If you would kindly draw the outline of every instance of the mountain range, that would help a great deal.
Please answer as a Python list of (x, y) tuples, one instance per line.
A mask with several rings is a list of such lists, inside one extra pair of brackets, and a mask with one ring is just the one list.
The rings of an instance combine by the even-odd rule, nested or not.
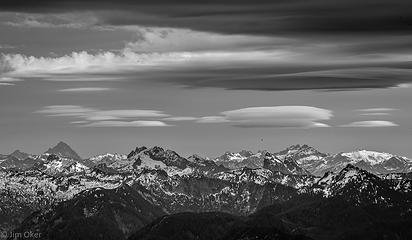
[(172, 150), (157, 147), (137, 147), (127, 154), (107, 153), (83, 159), (66, 143), (60, 142), (40, 155), (28, 154), (17, 150), (10, 154), (0, 156), (0, 231), (40, 232), (44, 239), (255, 239), (411, 239), (412, 233), (409, 227), (412, 222), (412, 161), (408, 158), (381, 152), (362, 150), (346, 153), (329, 154), (321, 152), (307, 145), (294, 145), (284, 150), (274, 153), (264, 150), (254, 153), (250, 151), (228, 152), (214, 159), (197, 155), (185, 157)]

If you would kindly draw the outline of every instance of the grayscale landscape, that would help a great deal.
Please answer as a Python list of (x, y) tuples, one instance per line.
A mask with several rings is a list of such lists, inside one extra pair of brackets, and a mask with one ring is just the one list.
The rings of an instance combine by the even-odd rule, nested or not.
[(0, 2), (0, 239), (92, 240), (412, 240), (412, 2), (405, 0), (328, 0), (264, 0), (258, 1), (234, 0), (178, 0), (174, 1), (158, 0), (98, 0), (5, 0)]

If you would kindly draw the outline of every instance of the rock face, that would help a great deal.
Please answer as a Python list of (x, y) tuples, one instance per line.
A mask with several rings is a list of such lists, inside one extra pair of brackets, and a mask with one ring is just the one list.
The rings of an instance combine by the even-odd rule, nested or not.
[(65, 158), (77, 160), (81, 160), (80, 156), (67, 144), (61, 141), (57, 145), (53, 147), (48, 149), (45, 153), (50, 154), (52, 154)]

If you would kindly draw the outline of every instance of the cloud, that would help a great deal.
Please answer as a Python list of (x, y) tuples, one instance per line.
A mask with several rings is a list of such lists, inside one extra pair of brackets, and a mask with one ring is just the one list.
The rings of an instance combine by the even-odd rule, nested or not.
[(58, 28), (81, 29), (86, 29), (90, 28), (98, 30), (106, 30), (102, 27), (98, 27), (98, 19), (91, 12), (61, 13), (48, 14), (28, 13), (16, 13), (12, 14), (8, 12), (5, 12), (3, 18), (9, 21), (3, 21), (2, 24), (14, 27), (29, 28)]
[(195, 117), (185, 116), (178, 116), (176, 117), (172, 117), (164, 118), (161, 120), (168, 121), (191, 121), (199, 119)]
[[(142, 26), (128, 26), (136, 31), (136, 38), (119, 51), (105, 51), (94, 53), (82, 51), (54, 57), (42, 57), (19, 54), (1, 54), (0, 59), (0, 72), (5, 76), (26, 79), (34, 78), (52, 81), (114, 81), (128, 79), (132, 81), (143, 79), (166, 82), (188, 87), (215, 87), (233, 90), (261, 90), (272, 91), (295, 90), (341, 90), (387, 88), (406, 86), (412, 82), (410, 77), (412, 70), (405, 67), (410, 59), (412, 37), (378, 37), (376, 41), (387, 47), (382, 53), (376, 45), (373, 50), (367, 47), (374, 44), (375, 38), (362, 36), (357, 37), (337, 36), (328, 37), (286, 36), (279, 37), (271, 35), (265, 36), (249, 34), (233, 34), (199, 31), (187, 28)], [(402, 42), (405, 49), (392, 48)], [(76, 17), (67, 18), (66, 22)]]
[[(127, 70), (127, 68), (135, 67), (139, 65), (144, 65), (145, 58), (146, 56), (129, 52), (121, 54), (117, 54), (112, 52), (106, 52), (95, 54), (90, 54), (84, 51), (80, 52), (74, 52), (70, 55), (66, 55), (61, 57), (39, 57), (27, 56), (20, 54), (5, 54), (2, 56), (3, 68), (9, 69), (9, 72), (15, 75), (25, 76), (27, 77), (31, 75), (38, 76), (53, 77), (58, 78), (58, 74), (70, 74), (90, 72), (97, 72), (102, 73), (115, 72), (118, 70)], [(54, 75), (48, 75), (46, 74), (56, 74)], [(68, 77), (64, 75), (63, 78)]]
[(135, 26), (135, 32), (137, 32), (137, 40), (126, 44), (126, 48), (138, 53), (146, 52), (155, 53), (180, 52), (190, 52), (213, 51), (223, 51), (227, 52), (236, 50), (241, 51), (254, 50), (257, 46), (262, 49), (267, 48), (279, 47), (281, 45), (291, 44), (295, 42), (295, 40), (288, 38), (274, 37), (256, 36), (235, 34), (227, 35), (208, 32), (194, 31), (189, 29), (169, 28), (161, 28), (155, 27), (147, 28)]
[[(69, 55), (58, 57), (41, 57), (27, 56), (20, 54), (3, 54), (0, 61), (0, 69), (4, 69), (3, 77), (27, 79), (33, 78), (51, 81), (115, 81), (128, 79), (136, 82), (136, 75), (141, 76), (141, 79), (165, 82), (191, 87), (215, 87), (236, 90), (262, 90), (271, 91), (294, 90), (318, 90), (325, 89), (329, 90), (383, 88), (395, 87), (412, 81), (409, 76), (412, 74), (412, 70), (392, 67), (365, 67), (349, 68), (346, 64), (367, 64), (372, 65), (391, 60), (385, 59), (341, 58), (312, 56), (308, 53), (274, 49), (270, 50), (226, 51), (215, 51), (152, 53), (137, 53), (130, 49), (124, 49), (121, 53), (109, 52), (104, 52), (93, 54), (86, 52), (75, 52)], [(329, 70), (314, 70), (322, 67)], [(303, 68), (310, 61), (312, 65)]]
[[(81, 106), (75, 105), (53, 105), (51, 106), (46, 106), (42, 109), (35, 112), (36, 113), (46, 114), (47, 116), (60, 117), (71, 117), (77, 119), (76, 121), (72, 121), (72, 123), (77, 124), (85, 122), (89, 122), (90, 123), (84, 126), (107, 126), (111, 125), (114, 126), (139, 125), (143, 126), (147, 124), (153, 123), (153, 126), (160, 121), (154, 121), (154, 122), (145, 120), (143, 121), (134, 119), (147, 118), (163, 118), (169, 116), (161, 111), (153, 110), (128, 109), (116, 110), (102, 110), (94, 108), (89, 108)], [(129, 119), (133, 120), (135, 121), (123, 121)]]
[(287, 60), (287, 53), (282, 51), (267, 51), (227, 52), (223, 51), (209, 52), (181, 52), (159, 53), (138, 53), (129, 49), (125, 49), (119, 53), (113, 52), (104, 52), (93, 54), (84, 51), (80, 52), (74, 52), (69, 55), (65, 55), (60, 57), (40, 57), (28, 56), (20, 54), (3, 54), (0, 62), (3, 68), (8, 70), (9, 77), (15, 77), (17, 76), (47, 78), (47, 80), (53, 80), (51, 78), (70, 80), (70, 74), (91, 73), (98, 73), (103, 74), (108, 73), (121, 75), (134, 74), (147, 70), (154, 70), (184, 68), (189, 66), (198, 67), (205, 63), (208, 67), (216, 62), (231, 62), (234, 64), (245, 64), (257, 61), (263, 63), (281, 62)]
[(88, 123), (90, 124), (81, 125), (79, 126), (86, 127), (159, 127), (172, 126), (160, 121), (97, 121), (99, 122)]
[(202, 117), (197, 120), (198, 123), (218, 123), (231, 122), (223, 116), (204, 116), (206, 117)]
[(364, 112), (386, 112), (398, 110), (399, 109), (393, 108), (367, 108), (363, 109), (357, 109), (357, 111)]
[(324, 127), (328, 127), (328, 124), (317, 122), (319, 121), (328, 120), (333, 116), (332, 111), (325, 109), (307, 106), (274, 106), (272, 107), (253, 107), (221, 112), (222, 116), (206, 116), (197, 121), (203, 123), (211, 123), (228, 122), (233, 126), (247, 128), (254, 128), (258, 127), (269, 128), (282, 128), (286, 127), (295, 128), (305, 128)]
[(386, 116), (390, 115), (390, 113), (384, 112), (372, 112), (368, 113), (362, 113), (359, 115), (366, 116)]
[(0, 86), (11, 86), (16, 85), (12, 83), (8, 83), (0, 82)]
[(89, 92), (104, 91), (108, 91), (113, 89), (111, 88), (95, 87), (84, 87), (80, 88), (70, 88), (57, 90), (60, 92)]
[(9, 77), (0, 77), (0, 82), (15, 82), (22, 81), (21, 79)]
[(357, 109), (356, 111), (360, 112), (360, 115), (365, 116), (388, 116), (392, 114), (389, 112), (395, 111), (400, 109), (394, 108), (385, 108), (381, 107), (379, 108), (373, 108)]
[(325, 109), (307, 106), (285, 106), (263, 107), (253, 107), (221, 112), (220, 115), (199, 117), (183, 116), (171, 116), (161, 111), (153, 110), (138, 110), (134, 109), (114, 110), (103, 110), (75, 105), (53, 105), (51, 106), (46, 106), (35, 112), (54, 117), (68, 117), (76, 119), (70, 122), (78, 126), (91, 127), (132, 127), (155, 126), (173, 126), (164, 122), (165, 121), (179, 122), (180, 121), (193, 121), (199, 123), (226, 123), (236, 127), (249, 128), (308, 128), (329, 127), (329, 125), (320, 121), (328, 120), (333, 116), (332, 111)]
[(91, 113), (92, 112), (97, 111), (96, 109), (83, 107), (84, 106), (72, 105), (50, 105), (52, 106), (47, 106), (43, 107), (43, 109), (36, 111), (36, 113), (40, 113), (51, 114), (54, 116), (56, 115), (61, 116), (83, 116), (83, 114)]
[(397, 126), (399, 125), (390, 121), (374, 120), (370, 120), (372, 121), (361, 121), (353, 122), (349, 124), (343, 125), (340, 127), (388, 127)]
[(179, 0), (171, 2), (166, 0), (138, 1), (127, 0), (117, 1), (102, 0), (97, 2), (92, 0), (55, 2), (48, 0), (28, 1), (20, 0), (0, 2), (0, 7), (3, 11), (48, 13), (75, 12), (92, 11), (99, 20), (99, 24), (124, 26), (133, 25), (158, 26), (172, 26), (207, 31), (230, 33), (244, 33), (260, 35), (275, 35), (289, 33), (305, 33), (309, 34), (334, 33), (368, 33), (409, 32), (412, 20), (412, 5), (409, 1), (399, 0), (388, 1), (382, 0), (367, 0), (363, 1), (349, 0), (344, 2), (337, 0), (326, 1), (322, 0), (312, 0), (309, 5), (306, 0), (282, 1), (265, 0), (254, 2), (243, 0), (235, 1), (231, 0), (211, 1), (200, 0), (195, 2), (183, 0)]

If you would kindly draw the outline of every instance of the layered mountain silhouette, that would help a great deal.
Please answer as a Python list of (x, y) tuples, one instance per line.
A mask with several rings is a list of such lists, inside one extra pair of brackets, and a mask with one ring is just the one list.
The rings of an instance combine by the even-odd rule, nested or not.
[(260, 151), (256, 153), (250, 151), (228, 152), (217, 158), (211, 158), (194, 155), (185, 157), (172, 150), (159, 147), (137, 147), (127, 154), (107, 153), (83, 159), (67, 144), (61, 142), (41, 155), (28, 154), (18, 151), (0, 157), (0, 229), (4, 231), (29, 231), (41, 233), (44, 239), (244, 239), (411, 239), (410, 227), (412, 216), (412, 185), (411, 160), (393, 154), (362, 150), (346, 153), (331, 154), (323, 153), (307, 145), (294, 145), (279, 152)]

